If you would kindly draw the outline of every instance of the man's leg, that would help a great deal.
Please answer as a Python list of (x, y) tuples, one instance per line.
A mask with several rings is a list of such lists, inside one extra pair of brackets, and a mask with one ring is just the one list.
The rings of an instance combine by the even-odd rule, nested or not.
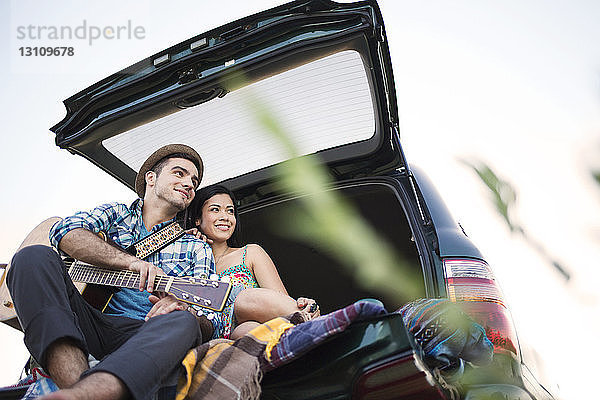
[[(25, 334), (24, 341), (30, 353), (52, 376), (60, 388), (74, 384), (78, 377), (87, 367), (87, 346), (77, 318), (72, 309), (70, 302), (76, 290), (72, 284), (67, 284), (62, 261), (56, 252), (48, 246), (38, 246), (23, 247), (14, 257), (7, 275), (7, 284), (14, 302), (18, 317)], [(73, 369), (59, 367), (64, 360), (73, 361)], [(51, 358), (51, 365), (47, 364)]]
[(57, 340), (50, 345), (46, 351), (47, 367), (47, 371), (59, 388), (68, 388), (77, 382), (84, 371), (88, 369), (88, 359), (80, 348), (69, 338), (63, 338)]
[(144, 323), (135, 334), (121, 346), (94, 367), (84, 372), (81, 380), (71, 387), (51, 394), (43, 399), (50, 400), (66, 400), (87, 399), (92, 400), (117, 399), (126, 397), (130, 395), (135, 399), (149, 399), (163, 384), (165, 378), (176, 372), (178, 367), (188, 350), (201, 342), (201, 336), (198, 324), (194, 316), (186, 311), (177, 311), (157, 316)]
[[(61, 259), (53, 250), (45, 246), (32, 246), (22, 249), (13, 259), (7, 282), (25, 333), (25, 342), (30, 352), (47, 371), (51, 369), (59, 374), (64, 370), (61, 357), (76, 357), (73, 353), (62, 354), (60, 349), (68, 348), (86, 356), (90, 353), (99, 359), (112, 352), (94, 368), (85, 372), (86, 378), (77, 383), (67, 395), (79, 394), (102, 381), (101, 387), (107, 386), (107, 392), (116, 388), (117, 394), (123, 388), (128, 389), (135, 398), (146, 399), (160, 386), (161, 380), (177, 367), (188, 350), (203, 341), (195, 316), (184, 310), (155, 317), (146, 322), (122, 317), (104, 315), (87, 304), (65, 274)], [(50, 358), (61, 367), (48, 366)], [(62, 347), (60, 342), (66, 338), (68, 347)], [(75, 370), (71, 376), (75, 376), (84, 371)], [(65, 380), (70, 382), (70, 376), (63, 376)], [(102, 398), (103, 391), (98, 393), (98, 398)]]
[(78, 381), (82, 373), (88, 369), (88, 354), (91, 353), (95, 358), (100, 359), (120, 346), (137, 331), (144, 322), (122, 317), (110, 316), (103, 314), (86, 303), (67, 275), (61, 259), (52, 248), (45, 246), (32, 246), (21, 249), (14, 257), (7, 278), (7, 283), (13, 299), (19, 319), (25, 333), (25, 343), (31, 354), (51, 376), (59, 388), (66, 388)]
[(186, 311), (175, 311), (168, 314), (156, 316), (145, 322), (134, 335), (115, 351), (110, 354), (94, 367), (83, 374), (83, 379), (72, 388), (75, 389), (86, 384), (87, 379), (100, 372), (108, 373), (122, 381), (135, 399), (146, 399), (151, 397), (162, 385), (165, 378), (174, 373), (189, 350), (202, 342), (202, 338), (196, 318), (190, 313)]
[(126, 398), (128, 393), (127, 389), (123, 383), (116, 377), (108, 373), (103, 372), (99, 372), (90, 375), (73, 386), (73, 387), (55, 392), (43, 397), (44, 400), (81, 400), (85, 399), (96, 400), (116, 400)]

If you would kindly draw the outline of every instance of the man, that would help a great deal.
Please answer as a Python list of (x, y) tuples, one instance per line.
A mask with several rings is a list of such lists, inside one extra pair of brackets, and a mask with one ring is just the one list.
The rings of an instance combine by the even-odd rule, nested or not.
[[(100, 206), (89, 212), (81, 212), (56, 223), (50, 233), (50, 241), (54, 247), (76, 259), (101, 267), (138, 272), (140, 276), (139, 289), (121, 289), (111, 299), (104, 314), (88, 305), (71, 282), (57, 253), (47, 246), (27, 246), (14, 256), (7, 281), (25, 337), (25, 344), (32, 355), (50, 375), (61, 390), (51, 394), (48, 398), (76, 399), (81, 398), (115, 399), (132, 396), (137, 399), (147, 399), (157, 391), (167, 376), (173, 373), (188, 350), (218, 333), (220, 315), (199, 316), (187, 311), (188, 307), (170, 295), (160, 294), (149, 296), (154, 291), (154, 277), (162, 274), (204, 276), (215, 273), (213, 257), (209, 245), (186, 234), (142, 260), (100, 239), (96, 233), (103, 231), (122, 249), (174, 222), (177, 213), (186, 209), (193, 199), (203, 173), (202, 160), (196, 151), (186, 145), (168, 145), (157, 150), (142, 165), (136, 178), (135, 189), (140, 198), (129, 207), (116, 203)], [(88, 353), (100, 361), (94, 368), (88, 369)]]

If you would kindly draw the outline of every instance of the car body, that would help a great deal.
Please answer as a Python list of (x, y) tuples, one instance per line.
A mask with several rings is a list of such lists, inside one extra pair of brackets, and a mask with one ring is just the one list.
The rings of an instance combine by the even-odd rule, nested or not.
[[(277, 116), (299, 150), (299, 156), (316, 155), (332, 180), (325, 189), (348, 201), (393, 246), (419, 278), (415, 284), (421, 297), (446, 298), (457, 302), (484, 327), (496, 349), (491, 367), (468, 369), (460, 396), (472, 400), (494, 395), (509, 399), (548, 399), (552, 398), (524, 364), (511, 318), (490, 267), (451, 215), (425, 173), (407, 162), (400, 141), (394, 79), (382, 15), (374, 0), (343, 4), (321, 0), (298, 0), (230, 23), (173, 46), (112, 75), (65, 100), (67, 116), (53, 128), (57, 146), (84, 157), (132, 189), (136, 172), (145, 158), (157, 147), (170, 143), (185, 143), (197, 149), (205, 161), (205, 175), (202, 185), (221, 182), (237, 195), (240, 217), (247, 237), (262, 245), (271, 254), (290, 293), (316, 298), (325, 313), (364, 297), (377, 297), (392, 311), (401, 306), (397, 299), (371, 288), (366, 290), (340, 261), (317, 246), (282, 235), (274, 221), (285, 221), (287, 210), (296, 207), (306, 194), (283, 192), (277, 182), (289, 161), (280, 142), (251, 118), (254, 103), (261, 102)], [(263, 399), (335, 399), (356, 398), (451, 399), (454, 393), (437, 373), (423, 363), (420, 351), (406, 330), (399, 314), (391, 314), (360, 322), (289, 364), (268, 373), (263, 380)]]

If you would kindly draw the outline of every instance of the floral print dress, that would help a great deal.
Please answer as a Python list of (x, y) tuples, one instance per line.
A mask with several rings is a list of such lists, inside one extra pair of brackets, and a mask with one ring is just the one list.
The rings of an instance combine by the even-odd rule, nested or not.
[(247, 249), (247, 245), (244, 247), (242, 260), (241, 264), (225, 268), (223, 271), (218, 273), (219, 277), (230, 277), (230, 281), (232, 289), (222, 313), (222, 326), (223, 338), (229, 339), (232, 331), (235, 327), (234, 306), (235, 300), (241, 291), (248, 288), (258, 288), (259, 286), (250, 268), (245, 263)]

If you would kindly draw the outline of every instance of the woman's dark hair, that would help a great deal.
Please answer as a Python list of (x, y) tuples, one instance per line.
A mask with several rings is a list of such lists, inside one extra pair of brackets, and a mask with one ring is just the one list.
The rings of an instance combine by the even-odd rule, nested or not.
[(240, 247), (244, 244), (241, 239), (241, 226), (235, 197), (232, 191), (221, 185), (212, 185), (199, 189), (196, 193), (194, 198), (188, 209), (188, 217), (187, 226), (196, 226), (196, 221), (202, 218), (202, 208), (205, 202), (212, 197), (219, 194), (227, 194), (232, 199), (234, 206), (234, 216), (236, 220), (236, 224), (232, 236), (227, 240), (227, 244), (231, 247)]

